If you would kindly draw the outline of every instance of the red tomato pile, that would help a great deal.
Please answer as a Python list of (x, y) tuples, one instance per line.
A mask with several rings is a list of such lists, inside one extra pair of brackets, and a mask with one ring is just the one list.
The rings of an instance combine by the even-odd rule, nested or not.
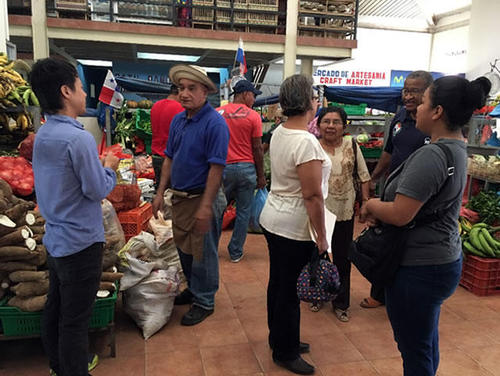
[(0, 178), (4, 179), (12, 187), (14, 194), (22, 196), (28, 196), (33, 192), (34, 186), (34, 177), (31, 164), (23, 157), (0, 157)]

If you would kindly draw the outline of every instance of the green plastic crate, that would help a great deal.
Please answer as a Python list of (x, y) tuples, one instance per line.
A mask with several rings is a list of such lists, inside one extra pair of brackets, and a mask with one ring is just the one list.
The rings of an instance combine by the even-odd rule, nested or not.
[(365, 115), (367, 106), (367, 104), (362, 103), (358, 105), (349, 104), (345, 104), (333, 102), (328, 106), (335, 106), (340, 107), (344, 109), (347, 115)]
[[(0, 303), (0, 323), (3, 330), (3, 335), (7, 337), (10, 336), (32, 336), (41, 334), (41, 323), (42, 311), (36, 312), (25, 312), (15, 307), (10, 307), (6, 305), (8, 298), (4, 298)], [(98, 298), (94, 305), (89, 325), (89, 328), (101, 328), (105, 327), (114, 320), (114, 309), (118, 294), (118, 286), (113, 294), (106, 298)]]
[(380, 158), (381, 155), (383, 150), (382, 148), (366, 148), (360, 145), (361, 150), (364, 158)]

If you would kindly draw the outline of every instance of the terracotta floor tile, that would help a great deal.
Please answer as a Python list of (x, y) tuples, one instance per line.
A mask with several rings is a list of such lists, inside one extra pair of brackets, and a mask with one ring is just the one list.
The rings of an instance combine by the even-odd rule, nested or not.
[(367, 360), (371, 360), (383, 358), (395, 357), (399, 355), (399, 352), (395, 343), (392, 332), (388, 332), (387, 330), (371, 330), (373, 331), (354, 332), (346, 333), (346, 335), (349, 340)]
[(500, 324), (498, 319), (494, 318), (491, 319), (474, 321), (473, 323), (474, 325), (479, 327), (481, 333), (486, 333), (487, 336), (493, 339), (496, 343), (500, 343)]
[(366, 361), (362, 361), (358, 362), (339, 363), (332, 365), (322, 365), (319, 367), (321, 371), (324, 376), (377, 376), (379, 375), (372, 365)]
[(242, 300), (238, 300), (233, 306), (237, 316), (241, 320), (260, 318), (267, 320), (267, 299), (265, 295), (260, 296), (247, 298)]
[(146, 353), (148, 354), (158, 352), (164, 353), (185, 350), (190, 350), (194, 348), (198, 348), (199, 339), (196, 334), (194, 327), (186, 327), (178, 325), (178, 323), (170, 323), (146, 341)]
[(264, 341), (251, 343), (252, 348), (261, 368), (266, 374), (270, 372), (280, 371), (281, 369), (279, 366), (275, 365), (272, 359), (272, 352), (270, 348), (267, 339)]
[(246, 299), (265, 295), (266, 291), (262, 285), (256, 281), (255, 282), (243, 283), (225, 283), (226, 288), (232, 301), (236, 305)]
[(318, 312), (311, 312), (308, 304), (302, 303), (301, 306), (301, 325), (300, 330), (301, 338), (312, 338), (327, 334), (340, 334), (341, 330), (335, 321), (339, 321), (334, 316), (334, 314), (330, 305), (324, 306), (322, 310)]
[(440, 339), (445, 338), (453, 343), (458, 348), (482, 346), (488, 346), (496, 344), (495, 340), (488, 336), (489, 332), (488, 328), (475, 325), (475, 322), (471, 322), (460, 320), (452, 324), (444, 324), (440, 325)]
[(250, 342), (256, 342), (265, 341), (268, 339), (269, 329), (268, 331), (267, 316), (262, 316), (264, 317), (248, 318), (242, 321), (241, 322), (247, 337)]
[(201, 354), (206, 375), (208, 376), (251, 375), (262, 372), (262, 370), (250, 344), (239, 344), (235, 345), (211, 347), (201, 348)]
[(362, 355), (346, 337), (343, 333), (338, 333), (336, 334), (328, 334), (311, 338), (307, 338), (310, 344), (311, 348), (310, 356), (314, 362), (316, 364), (320, 366), (325, 365), (360, 361), (364, 360)]
[(138, 327), (135, 331), (131, 332), (124, 332), (117, 330), (116, 333), (116, 351), (122, 356), (145, 355), (145, 341), (141, 331)]
[(499, 364), (500, 356), (500, 345), (496, 345), (492, 346), (482, 347), (469, 348), (463, 351), (467, 354), (473, 359), (478, 362), (481, 366), (496, 376), (500, 376), (500, 368)]
[(225, 283), (237, 283), (258, 282), (259, 278), (255, 271), (250, 267), (250, 264), (246, 262), (246, 253), (243, 259), (239, 263), (235, 263), (229, 262), (221, 265), (221, 269), (222, 281)]
[(448, 351), (445, 351), (440, 354), (440, 362), (437, 374), (437, 376), (493, 376), (490, 372), (484, 368), (476, 361), (464, 352), (460, 350), (452, 350)]
[(403, 369), (402, 360), (400, 356), (396, 357), (393, 357), (381, 359), (371, 360), (370, 362), (377, 371), (379, 375), (384, 376), (399, 376), (403, 375)]
[(500, 320), (500, 313), (495, 311), (487, 306), (485, 303), (478, 304), (474, 304), (464, 303), (455, 303), (447, 305), (446, 307), (453, 312), (462, 318), (468, 320), (472, 321), (485, 320), (493, 318)]
[(198, 338), (200, 347), (217, 346), (229, 345), (247, 343), (248, 339), (238, 319), (224, 320), (208, 320), (208, 319), (193, 327)]
[(167, 375), (176, 376), (204, 376), (202, 361), (200, 352), (198, 348), (190, 350), (185, 349), (181, 351), (177, 351), (166, 353), (152, 353), (146, 355), (146, 376), (163, 376)]
[(92, 376), (107, 376), (111, 375), (130, 376), (142, 376), (146, 375), (145, 370), (145, 355), (140, 355), (120, 356), (120, 355), (116, 358), (110, 358), (100, 359), (99, 365), (92, 371)]

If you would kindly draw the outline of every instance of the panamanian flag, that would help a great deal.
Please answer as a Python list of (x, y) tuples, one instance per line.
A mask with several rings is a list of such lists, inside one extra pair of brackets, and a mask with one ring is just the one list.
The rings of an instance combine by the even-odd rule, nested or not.
[(243, 42), (240, 36), (239, 40), (238, 49), (236, 55), (236, 60), (240, 65), (240, 74), (243, 75), (247, 72), (247, 67), (245, 55), (243, 46)]
[(113, 107), (119, 109), (122, 107), (124, 99), (121, 93), (118, 92), (118, 87), (115, 79), (111, 71), (108, 70), (103, 86), (100, 93), (99, 100), (100, 101)]

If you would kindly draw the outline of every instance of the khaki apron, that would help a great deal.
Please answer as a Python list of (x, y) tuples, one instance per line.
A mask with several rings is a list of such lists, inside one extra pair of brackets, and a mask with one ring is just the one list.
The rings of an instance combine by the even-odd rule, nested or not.
[(200, 261), (203, 255), (204, 234), (197, 233), (194, 229), (194, 227), (196, 220), (194, 216), (200, 205), (202, 197), (202, 195), (200, 194), (191, 195), (186, 192), (172, 190), (172, 224), (174, 240), (176, 244), (181, 250), (182, 252), (193, 256), (195, 260)]

